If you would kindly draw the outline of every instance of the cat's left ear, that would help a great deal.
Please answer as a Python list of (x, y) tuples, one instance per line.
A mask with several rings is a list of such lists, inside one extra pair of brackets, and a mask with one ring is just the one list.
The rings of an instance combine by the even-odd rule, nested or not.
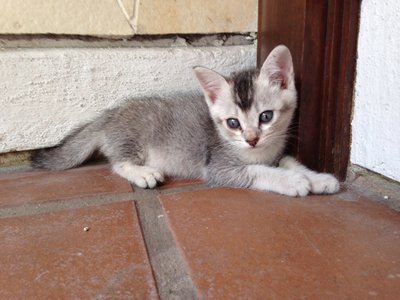
[(292, 57), (290, 52), (288, 48), (283, 45), (279, 45), (273, 49), (265, 61), (260, 71), (260, 76), (261, 80), (268, 82), (270, 84), (278, 86), (282, 89), (294, 88), (294, 77)]
[(229, 90), (229, 85), (224, 77), (218, 73), (210, 69), (203, 67), (194, 67), (193, 69), (197, 78), (200, 83), (205, 96), (209, 104), (214, 104), (218, 98), (224, 90)]

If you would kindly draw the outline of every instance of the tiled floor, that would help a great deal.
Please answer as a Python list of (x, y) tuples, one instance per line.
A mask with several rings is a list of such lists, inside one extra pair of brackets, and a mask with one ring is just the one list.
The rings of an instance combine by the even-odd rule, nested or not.
[(128, 183), (111, 173), (106, 165), (96, 165), (60, 172), (34, 171), (0, 174), (0, 299), (272, 299), (400, 299), (400, 215), (383, 204), (371, 201), (350, 187), (343, 187), (341, 193), (333, 196), (310, 196), (303, 198), (290, 198), (268, 193), (220, 188), (211, 189), (197, 181), (172, 181), (155, 190), (133, 190)]

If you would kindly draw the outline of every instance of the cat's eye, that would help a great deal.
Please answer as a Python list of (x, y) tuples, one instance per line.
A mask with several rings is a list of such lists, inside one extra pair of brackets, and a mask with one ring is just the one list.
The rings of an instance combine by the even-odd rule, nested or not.
[(272, 110), (269, 110), (262, 112), (259, 117), (259, 122), (264, 124), (268, 123), (272, 120), (273, 116), (273, 112)]
[(238, 119), (233, 118), (229, 118), (228, 120), (227, 118), (227, 124), (229, 128), (234, 129), (239, 129), (240, 127), (240, 123)]

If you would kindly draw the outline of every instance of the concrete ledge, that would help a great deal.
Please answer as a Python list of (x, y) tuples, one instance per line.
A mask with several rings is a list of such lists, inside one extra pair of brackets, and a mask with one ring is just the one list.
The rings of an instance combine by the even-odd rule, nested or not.
[(383, 175), (374, 172), (354, 164), (350, 164), (347, 176), (346, 185), (352, 189), (374, 201), (382, 203), (399, 212), (400, 212), (400, 183)]
[(89, 49), (81, 48), (51, 49), (5, 49), (0, 52), (0, 92), (0, 153), (27, 150), (51, 146), (57, 143), (74, 127), (100, 114), (103, 110), (117, 105), (127, 98), (155, 95), (164, 95), (172, 93), (198, 91), (199, 87), (192, 72), (192, 67), (198, 65), (206, 66), (227, 74), (234, 71), (255, 67), (256, 61), (256, 49), (254, 45), (245, 46), (153, 48), (114, 48), (110, 49), (102, 48)]
[(61, 34), (84, 35), (115, 37), (126, 37), (138, 34), (203, 33), (240, 32), (257, 31), (257, 0), (248, 0), (244, 3), (239, 0), (221, 0), (217, 1), (207, 0), (109, 0), (36, 0), (32, 1), (20, 0), (2, 0), (0, 6), (0, 34)]
[(50, 1), (42, 0), (29, 1), (21, 0), (3, 0), (1, 4), (0, 13), (0, 33), (7, 34), (37, 34), (43, 33), (66, 34), (78, 34), (108, 36), (128, 36), (134, 33), (130, 23), (126, 18), (122, 9), (128, 14), (133, 14), (133, 2), (128, 0), (122, 0), (118, 1), (108, 0), (99, 1), (95, 0), (54, 0)]
[(150, 0), (142, 1), (136, 0), (135, 3), (139, 2), (137, 15), (137, 19), (131, 18), (135, 22), (134, 26), (137, 34), (149, 34), (188, 33), (205, 33), (228, 32), (246, 32), (257, 31), (257, 0), (251, 0), (244, 1), (236, 0), (220, 0), (216, 1), (210, 0), (163, 0), (162, 5), (156, 0)]

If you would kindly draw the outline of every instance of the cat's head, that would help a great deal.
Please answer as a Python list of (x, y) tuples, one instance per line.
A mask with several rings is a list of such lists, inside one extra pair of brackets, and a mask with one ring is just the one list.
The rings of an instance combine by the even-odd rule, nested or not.
[(194, 71), (201, 85), (211, 115), (221, 135), (232, 144), (240, 148), (248, 149), (265, 147), (279, 141), (285, 140), (287, 129), (290, 124), (297, 103), (292, 58), (288, 48), (282, 45), (276, 47), (268, 56), (260, 70), (246, 71), (234, 74), (230, 77), (225, 77), (214, 71), (203, 67), (195, 67)]

